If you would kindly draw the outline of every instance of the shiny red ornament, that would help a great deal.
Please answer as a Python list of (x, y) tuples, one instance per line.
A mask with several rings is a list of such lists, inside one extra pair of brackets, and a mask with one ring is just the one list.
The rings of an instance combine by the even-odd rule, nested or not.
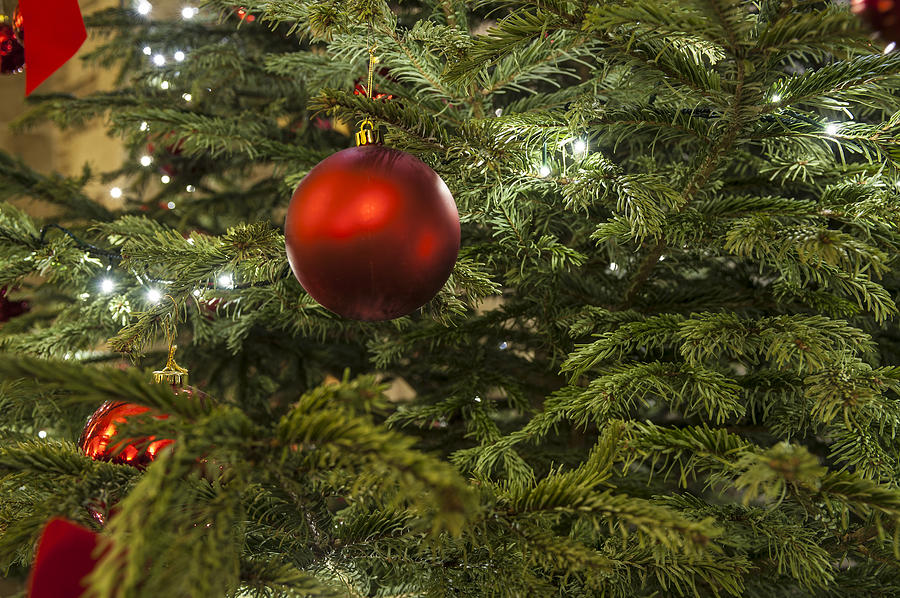
[(253, 14), (248, 12), (245, 7), (239, 7), (235, 9), (235, 13), (241, 21), (242, 20), (249, 22), (252, 22), (256, 20), (256, 18)]
[(900, 0), (851, 0), (851, 7), (854, 12), (885, 40), (900, 43)]
[(79, 598), (88, 594), (82, 580), (94, 569), (100, 558), (93, 555), (99, 540), (99, 535), (88, 529), (60, 518), (54, 518), (47, 523), (41, 535), (28, 583), (28, 598)]
[(5, 74), (19, 73), (23, 70), (25, 59), (24, 48), (16, 36), (15, 30), (9, 22), (0, 23), (0, 73)]
[[(107, 401), (96, 410), (88, 419), (79, 441), (79, 446), (84, 453), (92, 459), (130, 465), (142, 469), (149, 465), (156, 457), (162, 449), (175, 442), (171, 439), (154, 440), (155, 436), (140, 438), (115, 439), (117, 425), (126, 422), (130, 417), (146, 413), (151, 410), (146, 406), (120, 401)], [(158, 414), (153, 417), (161, 420), (169, 418), (168, 414)]]
[(16, 36), (20, 43), (24, 44), (24, 19), (18, 5), (13, 14), (13, 18), (12, 22), (15, 32)]
[(460, 227), (457, 209), (452, 196), (444, 181), (429, 167), (417, 158), (404, 152), (374, 144), (343, 150), (325, 159), (310, 171), (295, 190), (289, 206), (285, 225), (286, 249), (292, 271), (306, 291), (324, 307), (344, 317), (370, 321), (388, 320), (408, 314), (425, 304), (440, 290), (452, 271), (460, 246)]

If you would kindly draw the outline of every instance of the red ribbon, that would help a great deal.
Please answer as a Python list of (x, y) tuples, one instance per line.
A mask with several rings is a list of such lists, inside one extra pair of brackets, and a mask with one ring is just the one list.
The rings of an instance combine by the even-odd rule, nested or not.
[(93, 570), (100, 557), (93, 554), (98, 543), (99, 535), (88, 529), (61, 518), (54, 518), (49, 521), (42, 532), (29, 581), (28, 598), (81, 598), (86, 592), (86, 587), (83, 583), (84, 578)]
[(34, 90), (76, 53), (87, 37), (85, 26), (77, 0), (20, 0), (19, 7), (27, 30), (26, 53), (26, 96), (31, 94)]

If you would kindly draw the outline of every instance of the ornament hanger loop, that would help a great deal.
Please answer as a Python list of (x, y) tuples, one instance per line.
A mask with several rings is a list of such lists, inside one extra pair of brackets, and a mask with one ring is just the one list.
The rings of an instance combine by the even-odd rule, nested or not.
[[(356, 135), (356, 145), (360, 146), (376, 144), (380, 144), (382, 141), (378, 131), (374, 126), (371, 119), (367, 118), (360, 124), (360, 129)], [(378, 45), (373, 42), (368, 49), (369, 55), (368, 72), (366, 92), (366, 96), (370, 99), (374, 98), (374, 65), (377, 61), (375, 54), (375, 50)]]

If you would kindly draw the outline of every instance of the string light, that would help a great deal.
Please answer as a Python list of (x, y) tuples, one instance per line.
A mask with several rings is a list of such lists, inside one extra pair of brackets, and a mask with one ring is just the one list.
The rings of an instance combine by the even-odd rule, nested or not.
[(587, 144), (585, 140), (579, 138), (574, 140), (572, 144), (572, 148), (574, 153), (579, 154), (584, 153), (587, 149)]
[(192, 291), (192, 295), (195, 297), (200, 297), (202, 293), (203, 292), (199, 289), (195, 289)]
[(169, 176), (167, 175), (162, 175), (160, 181), (164, 184), (168, 184), (170, 181), (171, 180)]
[(199, 11), (199, 9), (192, 7), (187, 6), (182, 9), (181, 14), (183, 19), (192, 19)]
[(186, 56), (184, 52), (179, 50), (175, 52), (173, 56), (174, 60), (178, 62), (182, 62), (185, 58)]
[(100, 286), (101, 293), (107, 294), (111, 293), (115, 289), (115, 284), (112, 279), (108, 278), (101, 279)]
[(192, 95), (189, 93), (184, 93), (182, 96), (183, 99), (187, 102), (191, 102), (192, 100)]
[(550, 175), (551, 171), (550, 167), (546, 164), (544, 164), (540, 166), (539, 171), (539, 175), (542, 177), (546, 177)]
[(152, 10), (153, 6), (149, 1), (145, 0), (139, 0), (137, 7), (137, 12), (142, 15), (148, 15)]
[(150, 46), (145, 46), (142, 51), (144, 52), (142, 53), (148, 56), (149, 56), (152, 54), (152, 50)]
[(234, 288), (234, 283), (233, 278), (231, 274), (221, 274), (218, 279), (218, 286), (223, 288), (230, 289)]
[(196, 187), (192, 185), (187, 185), (186, 187), (186, 191), (190, 193), (192, 193), (196, 191)]
[(155, 65), (160, 67), (164, 66), (166, 61), (164, 56), (161, 54), (157, 54), (153, 56), (152, 60)]
[(826, 126), (826, 134), (831, 135), (835, 135), (838, 131), (840, 127), (837, 123), (831, 123)]
[(142, 166), (147, 167), (151, 165), (152, 163), (152, 158), (148, 155), (142, 155), (139, 161), (141, 165)]
[(109, 192), (111, 197), (115, 199), (121, 198), (123, 194), (122, 188), (118, 187), (112, 187)]
[(897, 44), (898, 43), (891, 41), (893, 42), (888, 43), (884, 50), (884, 54), (887, 54), (891, 52), (896, 48)]
[(145, 121), (141, 123), (140, 127), (140, 131), (147, 131), (149, 128), (149, 124)]
[(504, 350), (508, 349), (509, 346), (508, 342), (504, 341), (498, 345), (499, 350)]
[(168, 90), (170, 85), (171, 84), (167, 81), (162, 81), (160, 84), (160, 88), (164, 90)]
[(618, 264), (614, 262), (610, 262), (608, 269), (613, 272), (615, 272), (619, 270), (619, 268)]
[(146, 294), (146, 298), (149, 302), (153, 303), (157, 303), (162, 299), (162, 294), (159, 290), (155, 289), (149, 289)]
[(782, 98), (781, 97), (779, 94), (773, 94), (771, 97), (771, 102), (775, 103), (780, 102)]
[(170, 210), (171, 210), (175, 209), (176, 205), (175, 202), (171, 201), (170, 200), (167, 204), (167, 208)]
[(40, 430), (38, 433), (38, 437), (42, 439), (45, 439), (47, 436), (47, 434), (46, 430)]

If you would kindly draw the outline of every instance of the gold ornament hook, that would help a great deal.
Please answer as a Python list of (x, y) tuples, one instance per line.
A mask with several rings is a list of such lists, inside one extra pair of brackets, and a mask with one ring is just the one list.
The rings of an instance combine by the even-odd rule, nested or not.
[(175, 386), (179, 386), (187, 384), (188, 378), (188, 370), (178, 365), (174, 357), (177, 347), (175, 344), (177, 319), (179, 306), (175, 299), (170, 295), (165, 296), (173, 302), (175, 308), (171, 323), (166, 330), (166, 335), (168, 346), (168, 356), (166, 364), (164, 368), (153, 372), (155, 383), (166, 383)]

